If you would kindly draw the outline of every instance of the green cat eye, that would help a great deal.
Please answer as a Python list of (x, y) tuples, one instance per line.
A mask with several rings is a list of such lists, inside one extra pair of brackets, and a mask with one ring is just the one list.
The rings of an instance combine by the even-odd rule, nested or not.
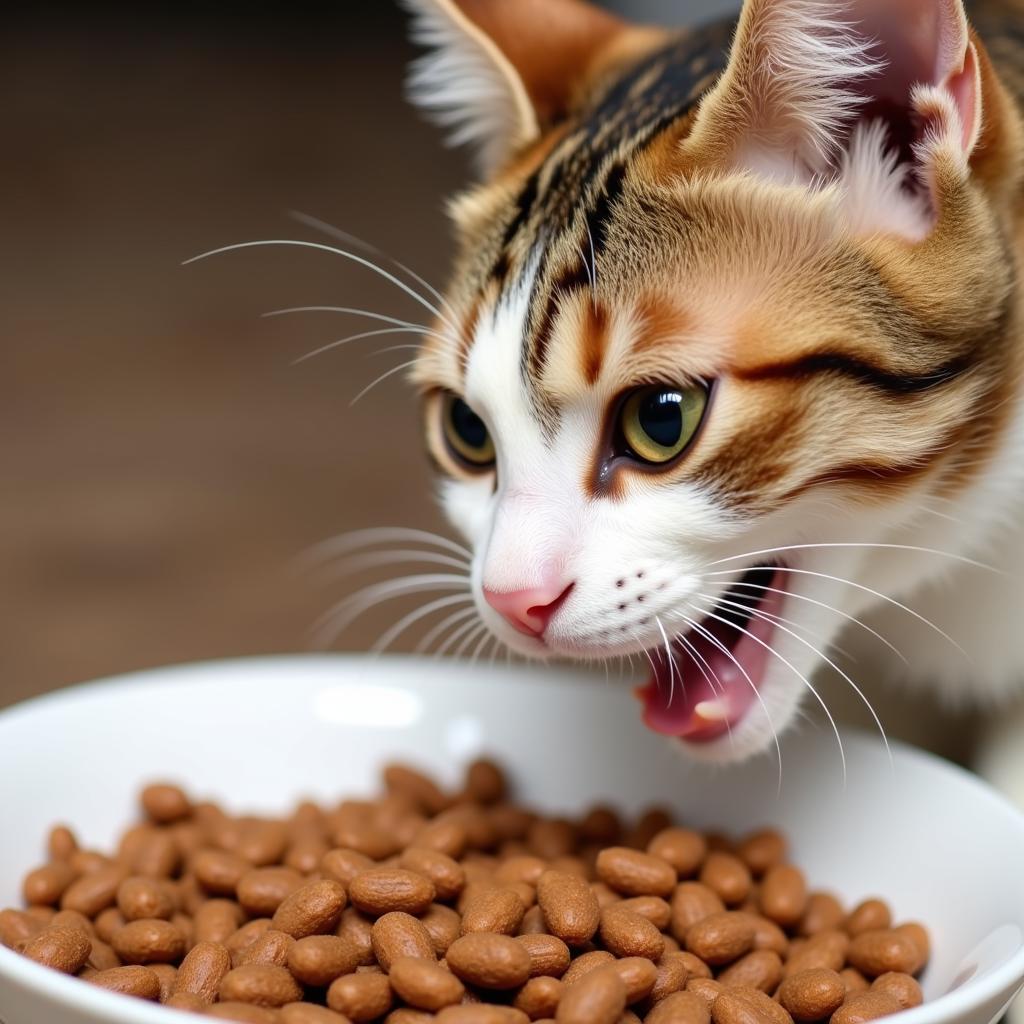
[(653, 465), (664, 465), (679, 456), (694, 437), (702, 421), (708, 400), (708, 390), (700, 386), (681, 388), (659, 385), (637, 389), (626, 398), (620, 413), (619, 431), (628, 453), (640, 461)]
[(489, 469), (495, 463), (495, 447), (489, 432), (483, 421), (464, 400), (455, 395), (449, 394), (444, 396), (441, 413), (443, 433), (447, 445), (454, 457), (469, 468), (478, 470)]

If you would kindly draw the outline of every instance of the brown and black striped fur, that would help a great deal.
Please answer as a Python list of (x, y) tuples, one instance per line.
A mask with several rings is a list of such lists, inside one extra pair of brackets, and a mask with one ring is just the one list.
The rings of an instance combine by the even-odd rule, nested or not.
[[(700, 378), (725, 380), (700, 445), (671, 474), (703, 483), (747, 513), (770, 511), (819, 484), (845, 484), (857, 499), (873, 502), (928, 475), (937, 493), (961, 489), (1002, 428), (1011, 389), (1017, 387), (1022, 349), (1019, 267), (1024, 242), (1022, 97), (1024, 93), (1024, 12), (1014, 0), (984, 0), (970, 10), (982, 48), (984, 127), (966, 181), (946, 173), (936, 227), (923, 242), (837, 230), (828, 195), (722, 171), (714, 154), (690, 138), (696, 115), (727, 65), (731, 22), (676, 34), (626, 33), (577, 88), (570, 110), (489, 180), (453, 204), (462, 247), (449, 297), (462, 318), (459, 354), (427, 342), (416, 376), (422, 387), (458, 389), (478, 318), (535, 265), (520, 366), (537, 416), (553, 431), (565, 406), (587, 395), (606, 403), (627, 388), (643, 382)], [(609, 333), (631, 322), (631, 351), (608, 364)]]

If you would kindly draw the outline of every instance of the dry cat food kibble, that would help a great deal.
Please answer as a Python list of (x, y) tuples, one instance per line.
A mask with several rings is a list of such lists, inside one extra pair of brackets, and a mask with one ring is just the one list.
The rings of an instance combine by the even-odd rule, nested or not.
[(215, 1018), (269, 1024), (680, 1024), (859, 1024), (917, 1006), (923, 998), (916, 978), (929, 958), (929, 937), (920, 923), (895, 921), (887, 903), (874, 897), (847, 909), (829, 892), (810, 890), (779, 832), (764, 829), (735, 841), (682, 828), (656, 809), (629, 825), (608, 807), (593, 808), (577, 821), (548, 818), (512, 802), (502, 770), (483, 759), (469, 767), (462, 790), (449, 794), (413, 768), (392, 764), (384, 773), (385, 795), (375, 800), (348, 799), (330, 810), (302, 802), (287, 819), (231, 817), (213, 803), (195, 802), (174, 785), (152, 785), (142, 792), (143, 822), (128, 830), (110, 855), (80, 848), (71, 830), (58, 825), (48, 837), (48, 861), (23, 879), (24, 909), (0, 910), (0, 942), (37, 962), (112, 992)]

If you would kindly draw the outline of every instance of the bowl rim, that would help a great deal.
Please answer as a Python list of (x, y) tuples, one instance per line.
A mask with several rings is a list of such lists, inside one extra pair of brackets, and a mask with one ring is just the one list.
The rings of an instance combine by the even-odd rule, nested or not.
[[(294, 682), (296, 672), (347, 665), (364, 665), (386, 662), (414, 666), (423, 664), (425, 659), (407, 655), (376, 656), (357, 653), (331, 654), (280, 654), (203, 660), (134, 671), (68, 686), (15, 704), (0, 711), (0, 734), (24, 715), (67, 700), (97, 696), (108, 690), (212, 672), (225, 678), (255, 669), (283, 673)], [(0, 977), (21, 989), (73, 1010), (90, 1013), (112, 1024), (159, 1024), (173, 1020), (200, 1019), (196, 1015), (103, 990), (29, 960), (10, 949), (0, 945)], [(1010, 1000), (1024, 980), (1024, 940), (1019, 949), (1002, 964), (975, 981), (969, 980), (951, 991), (898, 1015), (902, 1024), (938, 1024), (943, 1021), (953, 1021), (1005, 993)], [(890, 746), (905, 756), (925, 761), (934, 771), (958, 778), (998, 815), (1010, 819), (1024, 840), (1024, 813), (980, 777), (934, 754), (899, 741), (890, 741)], [(566, 682), (586, 679), (585, 671), (550, 666)], [(511, 679), (523, 672), (524, 666), (495, 666), (494, 674)], [(449, 659), (429, 659), (432, 665), (447, 663), (451, 669), (468, 668), (467, 663)], [(847, 732), (866, 742), (878, 742), (861, 730), (852, 727)], [(474, 666), (473, 672), (493, 671), (486, 667)], [(373, 684), (373, 672), (364, 678)]]

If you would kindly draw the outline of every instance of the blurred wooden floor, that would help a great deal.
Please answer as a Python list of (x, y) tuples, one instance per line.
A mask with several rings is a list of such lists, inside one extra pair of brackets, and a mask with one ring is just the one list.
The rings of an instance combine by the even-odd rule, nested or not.
[[(9, 25), (0, 42), (0, 291), (0, 705), (67, 683), (133, 668), (208, 657), (305, 649), (314, 618), (339, 594), (294, 571), (293, 559), (313, 543), (347, 529), (384, 524), (437, 525), (412, 394), (396, 377), (352, 410), (349, 399), (404, 354), (374, 355), (371, 341), (293, 367), (296, 356), (367, 326), (366, 321), (323, 315), (261, 320), (264, 310), (303, 304), (353, 305), (414, 318), (418, 310), (395, 290), (342, 258), (284, 248), (241, 252), (183, 268), (182, 260), (216, 246), (253, 239), (320, 237), (287, 217), (292, 208), (321, 217), (442, 279), (450, 252), (441, 199), (458, 181), (463, 169), (403, 102), (404, 22), (391, 3), (356, 0), (329, 14), (303, 4), (261, 18), (112, 13)], [(379, 630), (380, 619), (346, 634), (341, 645), (363, 648)]]

